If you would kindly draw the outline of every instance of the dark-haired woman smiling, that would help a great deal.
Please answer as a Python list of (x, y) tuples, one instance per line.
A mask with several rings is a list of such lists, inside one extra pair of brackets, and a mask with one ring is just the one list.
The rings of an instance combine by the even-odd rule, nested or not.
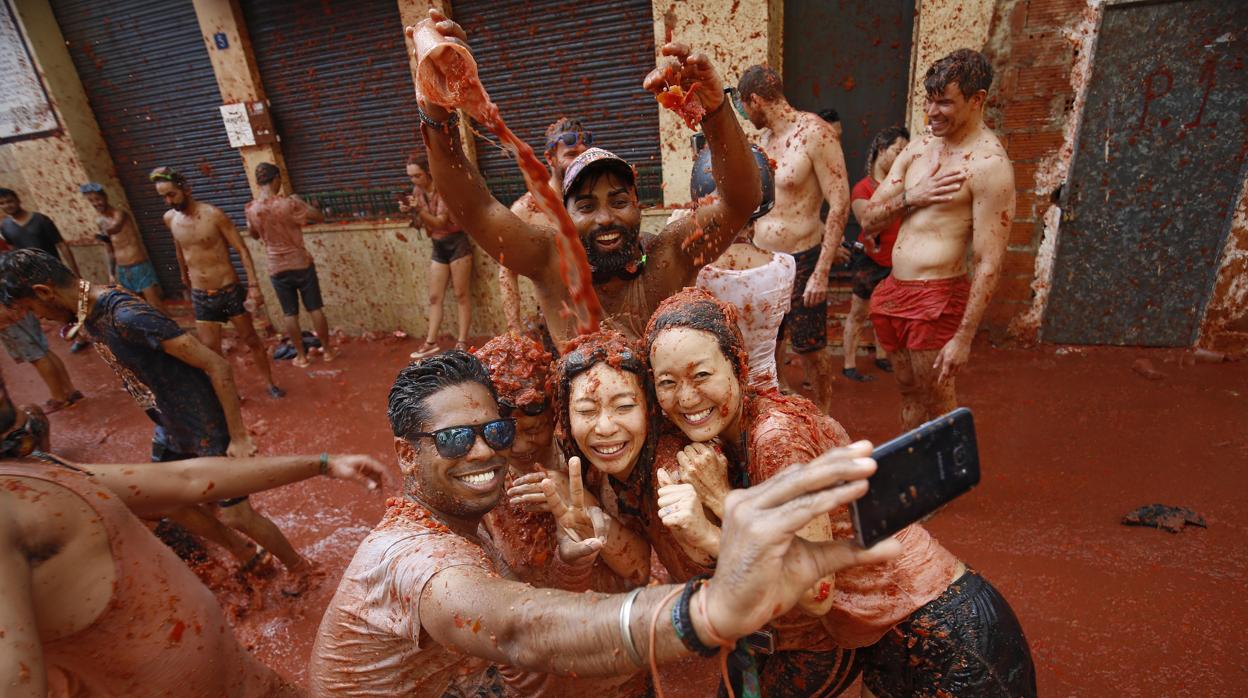
[[(877, 696), (955, 695), (1035, 696), (1034, 667), (1018, 621), (996, 589), (940, 545), (918, 524), (897, 533), (903, 555), (881, 564), (843, 571), (817, 588), (802, 610), (819, 613), (814, 602), (826, 599), (829, 607), (821, 619), (804, 619), (794, 610), (773, 622), (778, 649), (805, 653), (829, 641), (837, 648), (862, 649), (853, 662), (863, 670), (865, 686)], [(696, 502), (681, 501), (684, 513), (700, 505), (703, 517), (720, 511), (728, 488), (760, 483), (790, 464), (806, 462), (823, 452), (850, 442), (843, 428), (805, 400), (770, 392), (759, 394), (748, 388), (746, 359), (733, 308), (703, 291), (689, 289), (666, 300), (651, 319), (644, 335), (660, 411), (692, 442), (721, 445), (726, 459), (707, 446), (678, 450), (660, 445), (654, 467), (682, 480), (696, 493)], [(852, 525), (845, 507), (811, 526), (812, 534), (842, 539), (852, 538)], [(716, 542), (714, 532), (692, 539), (677, 525), (671, 532), (687, 548), (711, 541), (710, 555)], [(818, 662), (836, 654), (823, 651), (803, 660)], [(826, 692), (803, 692), (792, 695), (835, 695), (836, 687)], [(658, 512), (666, 521), (672, 514), (670, 503)], [(813, 633), (811, 620), (827, 632)]]

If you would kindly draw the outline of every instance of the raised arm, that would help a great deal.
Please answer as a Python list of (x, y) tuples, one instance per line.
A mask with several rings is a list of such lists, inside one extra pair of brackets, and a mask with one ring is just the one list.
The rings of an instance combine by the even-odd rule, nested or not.
[[(846, 542), (811, 543), (795, 536), (805, 523), (866, 493), (865, 477), (875, 470), (868, 443), (827, 453), (806, 466), (791, 469), (753, 488), (735, 491), (727, 498), (720, 560), (712, 580), (693, 594), (691, 617), (694, 631), (703, 645), (716, 646), (716, 636), (729, 642), (748, 634), (789, 609), (820, 578), (852, 565), (877, 562), (898, 554), (899, 546), (892, 540), (865, 552)], [(617, 675), (637, 669), (625, 653), (619, 618), (624, 595), (579, 594), (531, 587), (495, 577), (482, 569), (461, 565), (436, 573), (420, 593), (421, 626), (442, 646), (453, 647), (467, 654), (529, 670), (586, 676)], [(650, 652), (651, 619), (658, 610), (653, 654), (662, 663), (690, 654), (676, 636), (671, 619), (673, 585), (641, 589), (627, 619), (628, 634), (643, 658)]]
[(241, 415), (241, 408), (231, 366), (228, 361), (187, 333), (162, 342), (161, 347), (163, 351), (187, 364), (204, 371), (208, 376), (225, 415), (230, 438), (227, 454), (232, 457), (247, 457), (253, 455), (256, 451)]
[(325, 214), (320, 208), (295, 194), (291, 194), (290, 198), (303, 208), (304, 215), (301, 225), (319, 224), (325, 221)]
[(44, 698), (47, 694), (47, 683), (41, 641), (34, 608), (32, 571), (28, 556), (21, 539), (19, 527), (10, 512), (0, 506), (0, 598), (5, 599), (0, 605), (0, 691), (8, 698)]
[(813, 131), (806, 133), (807, 149), (820, 189), (829, 206), (821, 248), (815, 269), (804, 290), (804, 302), (810, 307), (826, 300), (829, 274), (842, 243), (849, 210), (849, 193), (848, 178), (840, 140), (831, 126), (819, 118), (808, 118), (808, 127)]
[(358, 455), (327, 456), (323, 467), (321, 456), (289, 456), (237, 459), (222, 457), (194, 458), (152, 468), (147, 465), (95, 464), (82, 466), (102, 483), (117, 494), (130, 509), (140, 516), (168, 511), (172, 507), (246, 496), (253, 493), (300, 481), (321, 474), (337, 479), (357, 481), (371, 489), (377, 489), (383, 482), (384, 467), (372, 458)]
[(691, 53), (688, 46), (672, 42), (662, 48), (663, 61), (645, 80), (645, 88), (657, 94), (670, 84), (678, 84), (687, 92), (698, 82), (693, 94), (707, 111), (701, 123), (711, 155), (712, 171), (716, 184), (715, 200), (698, 207), (692, 216), (682, 218), (665, 228), (652, 248), (655, 264), (661, 267), (671, 267), (681, 286), (691, 284), (699, 268), (720, 256), (730, 245), (761, 201), (762, 191), (757, 166), (743, 131), (723, 91), (722, 80), (704, 53)]
[(969, 358), (971, 345), (984, 313), (999, 281), (1001, 268), (1015, 211), (1015, 188), (1012, 164), (1002, 152), (988, 156), (988, 160), (971, 177), (972, 214), (974, 271), (967, 305), (961, 322), (952, 339), (941, 349), (934, 362), (939, 382), (944, 382), (954, 377)]

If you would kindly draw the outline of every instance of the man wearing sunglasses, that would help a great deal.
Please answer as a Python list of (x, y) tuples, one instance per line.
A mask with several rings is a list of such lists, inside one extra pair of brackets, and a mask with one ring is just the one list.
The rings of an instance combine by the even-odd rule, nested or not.
[[(694, 282), (699, 268), (721, 255), (758, 205), (762, 195), (758, 172), (743, 132), (724, 96), (721, 78), (707, 57), (677, 42), (663, 47), (660, 65), (644, 79), (645, 88), (656, 94), (678, 85), (706, 110), (700, 124), (714, 157), (718, 198), (701, 203), (691, 215), (671, 223), (649, 241), (641, 238), (641, 216), (634, 171), (624, 159), (597, 147), (588, 149), (568, 165), (561, 182), (562, 200), (584, 247), (593, 273), (593, 287), (604, 310), (604, 323), (634, 339), (639, 338), (650, 315), (663, 299)], [(561, 275), (555, 230), (521, 219), (495, 199), (464, 154), (450, 112), (418, 95), (422, 132), (433, 177), (458, 222), (479, 246), (504, 266), (531, 279), (552, 337), (562, 343), (575, 335), (574, 318), (564, 310), (570, 303), (568, 288)], [(445, 40), (466, 44), (466, 35), (459, 25), (433, 10), (423, 25), (441, 34)], [(446, 74), (454, 74), (459, 66), (443, 65)]]
[[(545, 159), (551, 173), (549, 184), (554, 191), (561, 191), (564, 173), (580, 154), (593, 145), (593, 135), (576, 119), (561, 117), (546, 128)], [(499, 280), (500, 294), (508, 329), (523, 334), (525, 329), (520, 313), (520, 297), (517, 273), (506, 266), (499, 265)], [(538, 208), (531, 192), (527, 192), (512, 204), (510, 210), (528, 224), (554, 229), (558, 224)]]
[[(663, 664), (699, 652), (709, 657), (789, 609), (816, 580), (852, 565), (882, 561), (899, 550), (893, 540), (864, 552), (842, 542), (811, 543), (795, 536), (806, 522), (866, 493), (866, 479), (875, 469), (867, 442), (834, 451), (748, 490), (734, 490), (726, 504), (721, 552), (714, 577), (683, 585), (650, 586), (615, 595), (540, 589), (509, 579), (509, 571), (496, 561), (494, 545), (481, 522), (502, 496), (506, 450), (515, 437), (513, 421), (500, 417), (494, 386), (484, 366), (468, 352), (453, 350), (412, 363), (401, 371), (390, 392), (388, 412), (403, 480), (402, 496), (389, 499), (383, 519), (358, 548), (320, 625), (309, 670), (310, 693), (315, 696), (360, 695), (442, 695), (449, 683), (493, 663), (559, 675), (611, 676), (636, 672), (650, 655)], [(602, 540), (593, 536), (578, 543), (587, 549), (600, 549)]]

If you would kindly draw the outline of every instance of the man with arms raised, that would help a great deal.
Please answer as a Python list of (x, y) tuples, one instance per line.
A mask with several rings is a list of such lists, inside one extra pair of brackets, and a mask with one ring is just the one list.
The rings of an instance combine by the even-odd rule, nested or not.
[[(546, 128), (546, 139), (545, 160), (552, 173), (548, 183), (555, 192), (561, 191), (564, 173), (577, 157), (591, 146), (593, 141), (592, 134), (586, 130), (579, 120), (561, 117)], [(518, 279), (515, 271), (500, 264), (499, 269), (499, 280), (500, 294), (509, 330), (523, 333), (525, 329), (520, 314), (520, 300)], [(511, 205), (510, 210), (526, 223), (556, 229), (558, 224), (541, 211), (530, 192), (526, 192)]]
[[(695, 82), (700, 85), (693, 93), (707, 112), (700, 122), (711, 150), (719, 198), (698, 208), (693, 214), (673, 222), (643, 247), (641, 236), (641, 215), (633, 170), (624, 160), (600, 148), (591, 148), (580, 155), (566, 168), (562, 183), (563, 201), (586, 251), (593, 274), (593, 287), (604, 310), (604, 323), (634, 339), (639, 338), (650, 315), (661, 300), (696, 280), (697, 269), (721, 255), (762, 199), (757, 169), (742, 130), (725, 100), (720, 77), (705, 56), (677, 43), (662, 48), (662, 64), (645, 78), (645, 87), (656, 94), (669, 85), (680, 85), (687, 94)], [(565, 310), (569, 291), (561, 276), (554, 230), (522, 220), (495, 199), (464, 155), (450, 112), (420, 97), (422, 131), (434, 179), (458, 222), (482, 248), (503, 265), (532, 280), (552, 336), (561, 343), (575, 335), (573, 320)], [(431, 25), (450, 41), (466, 42), (462, 27), (431, 10)]]
[[(485, 368), (475, 357), (455, 349), (404, 367), (390, 391), (388, 412), (403, 480), (403, 496), (390, 499), (382, 521), (358, 548), (322, 621), (313, 650), (309, 679), (312, 695), (442, 695), (448, 682), (480, 670), (488, 662), (565, 675), (608, 676), (635, 672), (651, 654), (662, 663), (737, 640), (790, 608), (817, 579), (850, 565), (882, 561), (899, 550), (894, 540), (865, 552), (846, 543), (810, 543), (794, 535), (807, 521), (863, 494), (874, 465), (866, 442), (833, 451), (751, 489), (733, 491), (726, 503), (721, 552), (715, 574), (705, 585), (690, 581), (680, 602), (681, 586), (654, 586), (614, 595), (539, 589), (503, 577), (481, 519), (498, 504), (504, 487), (505, 452), (515, 438), (514, 422), (500, 418), (493, 385)], [(562, 528), (560, 553), (601, 549), (600, 535), (573, 542)], [(572, 483), (571, 500), (580, 507), (578, 488)]]
[[(265, 348), (254, 327), (252, 317), (243, 304), (250, 298), (258, 305), (263, 302), (250, 253), (233, 223), (218, 207), (194, 199), (184, 176), (168, 167), (159, 167), (150, 173), (149, 178), (170, 209), (164, 214), (164, 222), (172, 233), (184, 284), (191, 290), (197, 333), (202, 342), (218, 354), (222, 353), (222, 324), (230, 322), (249, 348), (260, 372), (267, 382), (269, 395), (279, 399), (285, 393), (274, 384), (271, 367)], [(239, 255), (248, 278), (247, 287), (241, 284), (228, 254), (231, 246)]]
[[(981, 53), (961, 48), (932, 64), (924, 80), (929, 134), (911, 141), (898, 157), (859, 218), (864, 232), (870, 235), (887, 228), (899, 216), (902, 221), (892, 254), (892, 273), (873, 291), (870, 314), (877, 339), (892, 357), (902, 397), (902, 427), (907, 430), (957, 407), (954, 377), (967, 362), (973, 338), (997, 284), (1015, 208), (1015, 190), (1012, 166), (997, 136), (983, 123), (983, 109), (994, 71)], [(968, 280), (965, 262), (968, 244), (974, 255), (973, 280)]]
[(191, 506), (221, 495), (241, 496), (322, 474), (362, 482), (375, 489), (381, 481), (383, 466), (364, 456), (298, 456), (241, 459), (199, 458), (157, 468), (141, 465), (76, 465), (41, 450), (26, 420), (20, 420), (0, 380), (0, 599), (0, 691), (6, 698), (47, 697), (49, 672), (53, 668), (64, 678), (69, 695), (233, 697), (297, 696), (301, 694), (239, 646), (214, 596), (177, 557), (142, 524), (135, 514), (152, 516), (170, 508)]
[[(764, 130), (762, 148), (775, 162), (775, 203), (770, 213), (755, 222), (754, 243), (764, 250), (792, 254), (797, 265), (790, 307), (783, 326), (789, 334), (791, 349), (796, 353), (814, 387), (815, 402), (826, 414), (830, 409), (832, 381), (834, 373), (831, 357), (827, 353), (827, 289), (830, 270), (837, 263), (849, 210), (849, 187), (838, 130), (818, 115), (793, 108), (784, 96), (782, 83), (776, 71), (757, 65), (749, 67), (739, 79), (738, 90), (744, 111), (754, 126)], [(826, 222), (820, 220), (820, 209), (825, 200), (830, 204)], [(780, 374), (785, 363), (777, 359)]]
[[(157, 421), (152, 461), (169, 462), (204, 456), (252, 456), (256, 450), (244, 425), (230, 363), (179, 327), (175, 321), (129, 293), (76, 278), (57, 260), (37, 250), (21, 250), (0, 256), (0, 303), (21, 311), (28, 310), (44, 318), (77, 323), (96, 341), (94, 345), (119, 374), (127, 388), (138, 386), (153, 398), (156, 410), (149, 413)], [(222, 522), (250, 538), (278, 557), (295, 579), (292, 589), (300, 590), (313, 566), (292, 547), (276, 525), (253, 509), (246, 497), (217, 496), (218, 504), (174, 509), (164, 514), (192, 531), (225, 547), (239, 562), (253, 564), (266, 556), (224, 526)]]
[(164, 311), (157, 274), (148, 256), (136, 225), (129, 211), (112, 206), (103, 185), (91, 182), (80, 186), (80, 190), (98, 214), (97, 222), (101, 234), (96, 237), (103, 239), (109, 251), (110, 277), (126, 289), (143, 296), (148, 303), (158, 310)]

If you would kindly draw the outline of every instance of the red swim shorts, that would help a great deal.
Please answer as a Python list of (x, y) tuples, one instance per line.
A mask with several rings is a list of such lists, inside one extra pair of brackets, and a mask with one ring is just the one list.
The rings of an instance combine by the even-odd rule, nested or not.
[(943, 347), (955, 334), (962, 320), (969, 296), (970, 283), (966, 276), (932, 280), (899, 280), (890, 274), (874, 291), (871, 299), (870, 316), (877, 342), (889, 353), (899, 349), (918, 350), (937, 350)]

